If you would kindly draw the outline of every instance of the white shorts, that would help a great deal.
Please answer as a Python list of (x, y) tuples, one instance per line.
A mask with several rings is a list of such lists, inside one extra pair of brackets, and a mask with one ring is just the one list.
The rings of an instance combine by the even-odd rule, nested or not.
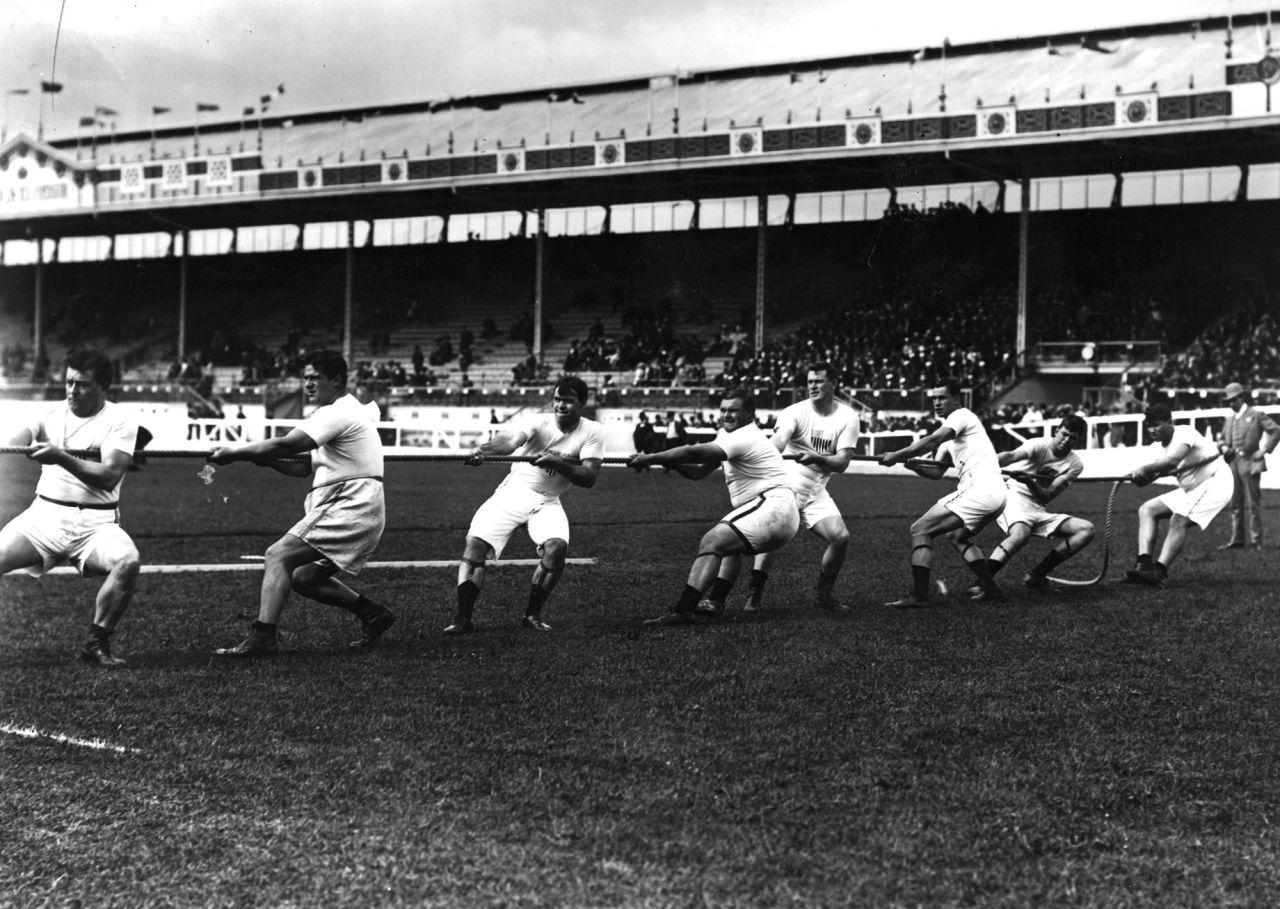
[(794, 537), (800, 527), (800, 517), (794, 494), (788, 487), (777, 487), (734, 509), (719, 522), (726, 524), (744, 541), (748, 555), (772, 551), (781, 548)]
[(1047, 512), (1041, 503), (1017, 490), (1009, 490), (1007, 494), (1006, 506), (996, 521), (1001, 530), (1007, 534), (1011, 526), (1017, 523), (1026, 523), (1031, 529), (1032, 535), (1048, 538), (1071, 516), (1065, 514), (1051, 513)]
[(30, 507), (12, 520), (5, 529), (15, 531), (28, 540), (41, 556), (41, 565), (17, 569), (16, 571), (38, 577), (64, 561), (72, 563), (83, 576), (87, 561), (103, 546), (133, 547), (133, 541), (118, 523), (118, 510), (82, 509), (36, 499)]
[(558, 496), (549, 496), (511, 482), (507, 478), (498, 487), (490, 498), (484, 502), (474, 514), (467, 535), (483, 540), (494, 549), (494, 558), (500, 557), (511, 535), (519, 527), (525, 524), (528, 534), (538, 548), (551, 539), (560, 539), (568, 543), (570, 536), (569, 521)]
[(376, 548), (385, 529), (385, 504), (383, 484), (379, 479), (362, 477), (339, 481), (312, 489), (305, 501), (306, 515), (287, 532), (302, 540), (322, 554), (326, 560), (349, 574), (359, 574)]
[(802, 525), (807, 530), (812, 530), (815, 526), (828, 518), (835, 517), (843, 521), (843, 517), (827, 489), (823, 487), (810, 495), (807, 499), (800, 500), (798, 495), (798, 504)]
[(1002, 484), (998, 485), (960, 487), (950, 495), (940, 499), (938, 503), (961, 519), (966, 529), (972, 532), (978, 531), (1000, 515), (1006, 504), (1006, 487)]
[(1192, 490), (1185, 490), (1179, 487), (1158, 497), (1159, 501), (1168, 507), (1173, 514), (1183, 515), (1202, 529), (1206, 528), (1218, 513), (1231, 502), (1234, 490), (1234, 478), (1231, 470), (1220, 466), (1215, 473)]

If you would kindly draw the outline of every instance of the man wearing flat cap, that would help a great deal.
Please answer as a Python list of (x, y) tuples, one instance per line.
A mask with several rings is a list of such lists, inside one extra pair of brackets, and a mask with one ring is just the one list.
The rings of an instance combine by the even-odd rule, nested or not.
[(1219, 443), (1219, 450), (1231, 466), (1234, 480), (1234, 491), (1231, 506), (1232, 528), (1230, 541), (1219, 548), (1243, 548), (1260, 549), (1262, 544), (1261, 499), (1261, 473), (1266, 469), (1265, 458), (1280, 442), (1280, 426), (1266, 414), (1255, 409), (1241, 384), (1232, 381), (1223, 390), (1224, 405), (1230, 408)]

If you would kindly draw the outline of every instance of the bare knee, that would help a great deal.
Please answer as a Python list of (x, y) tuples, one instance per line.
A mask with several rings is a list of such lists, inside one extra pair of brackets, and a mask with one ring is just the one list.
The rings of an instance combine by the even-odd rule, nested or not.
[(551, 571), (563, 567), (566, 558), (568, 546), (566, 541), (558, 538), (554, 538), (544, 542), (539, 548), (539, 552), (543, 566)]

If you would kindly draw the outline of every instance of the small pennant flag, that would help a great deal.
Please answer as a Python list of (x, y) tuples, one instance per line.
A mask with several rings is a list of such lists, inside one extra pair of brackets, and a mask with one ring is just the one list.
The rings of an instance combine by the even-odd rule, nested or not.
[(171, 108), (166, 106), (153, 106), (151, 110), (153, 115), (161, 115), (170, 112)]
[(197, 112), (212, 112), (220, 110), (220, 106), (218, 104), (197, 102), (196, 107)]
[(1083, 49), (1105, 54), (1109, 54), (1117, 52), (1115, 48), (1108, 48), (1101, 45), (1097, 38), (1089, 36), (1082, 36), (1081, 41), (1081, 46)]
[(260, 96), (260, 104), (264, 106), (268, 105), (273, 99), (273, 95), (269, 94), (264, 95)]
[(100, 117), (111, 117), (118, 116), (118, 112), (107, 107), (101, 106), (95, 108), (95, 116)]
[(95, 117), (86, 116), (79, 118), (79, 127), (91, 127), (97, 125), (98, 121)]
[(252, 116), (255, 112), (255, 108), (251, 106), (243, 108), (242, 116)]
[(12, 95), (28, 95), (30, 92), (30, 90), (25, 88), (9, 89), (7, 94)]
[(63, 89), (63, 84), (58, 82), (42, 80), (40, 83), (41, 91), (45, 93), (60, 93)]
[(1062, 56), (1061, 51), (1050, 43), (1047, 43), (1046, 47), (1047, 49), (1047, 53), (1051, 56)]

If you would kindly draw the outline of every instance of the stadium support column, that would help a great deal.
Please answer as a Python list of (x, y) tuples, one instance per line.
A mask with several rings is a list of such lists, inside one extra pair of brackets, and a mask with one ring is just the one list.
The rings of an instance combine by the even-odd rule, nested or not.
[(179, 263), (179, 291), (178, 336), (177, 343), (178, 357), (180, 361), (185, 361), (186, 352), (188, 288), (188, 258), (189, 232), (183, 229), (178, 235), (181, 239), (182, 248)]
[(765, 300), (766, 260), (766, 239), (768, 208), (768, 194), (762, 192), (758, 197), (757, 253), (754, 339), (755, 353), (757, 357), (764, 346)]
[(353, 373), (355, 372), (353, 359), (354, 347), (352, 335), (353, 327), (353, 279), (355, 236), (355, 220), (347, 223), (347, 240), (344, 259), (344, 304), (343, 327), (343, 356)]
[(534, 309), (533, 320), (533, 353), (540, 367), (542, 361), (543, 291), (544, 259), (546, 233), (545, 226), (545, 209), (540, 207), (537, 211), (538, 222), (535, 240)]
[(1020, 182), (1019, 234), (1018, 239), (1018, 267), (1016, 356), (1015, 361), (1020, 369), (1026, 367), (1027, 361), (1028, 268), (1029, 250), (1030, 195), (1030, 179), (1025, 177)]
[[(32, 336), (34, 369), (39, 372), (39, 364), (43, 363), (44, 337), (43, 291), (44, 267), (44, 238), (38, 238), (36, 242), (37, 246), (37, 257), (35, 265), (33, 311), (33, 332)], [(38, 375), (33, 375), (33, 379), (39, 381), (43, 378)]]

